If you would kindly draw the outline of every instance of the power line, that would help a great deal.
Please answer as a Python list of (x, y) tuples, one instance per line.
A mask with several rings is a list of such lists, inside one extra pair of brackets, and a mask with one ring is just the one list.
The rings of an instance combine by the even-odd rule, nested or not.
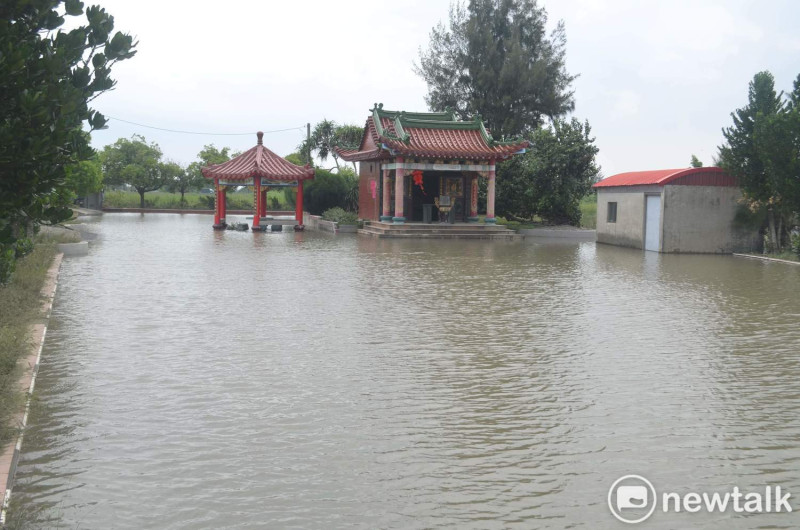
[[(166, 128), (152, 126), (126, 120), (107, 115), (106, 116), (107, 118), (118, 121), (146, 128), (174, 133), (198, 135), (223, 136), (242, 136), (255, 134), (255, 132), (237, 133), (216, 133), (191, 131), (177, 130)], [(303, 126), (267, 131), (262, 131), (267, 134), (297, 130), (301, 130), (305, 128), (305, 125)]]

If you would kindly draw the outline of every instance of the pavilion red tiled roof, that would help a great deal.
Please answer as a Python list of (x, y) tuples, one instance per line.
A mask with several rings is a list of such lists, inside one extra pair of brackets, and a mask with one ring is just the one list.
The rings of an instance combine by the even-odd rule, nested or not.
[(304, 167), (293, 164), (263, 146), (263, 132), (257, 132), (258, 142), (256, 146), (236, 157), (224, 163), (208, 166), (201, 169), (203, 176), (210, 179), (218, 178), (228, 180), (246, 180), (256, 177), (260, 177), (275, 180), (289, 181), (314, 179), (314, 169), (307, 165)]
[(495, 141), (486, 129), (479, 116), (471, 121), (458, 121), (452, 110), (441, 113), (411, 113), (388, 111), (383, 110), (382, 105), (376, 105), (367, 121), (359, 148), (335, 147), (336, 151), (345, 161), (375, 160), (399, 155), (432, 158), (476, 159), (502, 159), (523, 151), (530, 143), (520, 139), (504, 141)]
[(681, 180), (691, 180), (691, 185), (722, 186), (737, 186), (736, 180), (719, 167), (702, 167), (698, 168), (689, 168), (643, 171), (622, 173), (606, 178), (595, 184), (593, 188), (651, 185), (661, 186)]

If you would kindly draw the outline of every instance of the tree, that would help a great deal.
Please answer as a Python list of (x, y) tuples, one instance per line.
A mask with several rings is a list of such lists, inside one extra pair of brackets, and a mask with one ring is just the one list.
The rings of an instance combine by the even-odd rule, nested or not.
[(773, 115), (759, 115), (756, 119), (753, 137), (756, 150), (763, 161), (766, 172), (772, 180), (773, 195), (770, 199), (780, 213), (777, 219), (776, 242), (779, 246), (778, 253), (783, 249), (783, 239), (788, 236), (791, 225), (797, 222), (796, 216), (800, 211), (800, 74), (794, 82), (794, 88), (783, 111)]
[(216, 148), (213, 144), (206, 144), (198, 154), (197, 157), (204, 166), (219, 164), (223, 163), (231, 159), (230, 148), (225, 146), (221, 149)]
[(103, 188), (103, 174), (99, 157), (96, 156), (91, 159), (83, 161), (70, 165), (65, 168), (65, 188), (77, 197), (84, 197), (90, 194), (100, 192)]
[(546, 33), (547, 13), (535, 0), (471, 0), (466, 8), (460, 3), (451, 4), (449, 26), (440, 23), (432, 30), (429, 49), (420, 52), (420, 62), (414, 69), (428, 84), (427, 103), (432, 110), (439, 111), (452, 107), (463, 119), (479, 113), (496, 138), (531, 132), (543, 124), (545, 118), (554, 119), (574, 109), (573, 91), (569, 88), (576, 77), (567, 73), (565, 65), (566, 36), (563, 22), (559, 22), (548, 38)]
[[(185, 183), (185, 190), (204, 187), (210, 181), (203, 176), (201, 169), (208, 166), (223, 163), (231, 159), (230, 148), (226, 147), (219, 149), (212, 144), (206, 144), (197, 156), (197, 161), (193, 162), (186, 168)], [(208, 197), (209, 206), (213, 207), (213, 197)], [(185, 202), (183, 190), (181, 193), (181, 202)]]
[(195, 175), (185, 168), (174, 162), (167, 162), (162, 164), (162, 168), (163, 176), (166, 182), (167, 189), (171, 191), (180, 193), (180, 203), (185, 203), (185, 192), (191, 189), (198, 187), (199, 182)]
[(541, 128), (529, 135), (532, 145), (524, 155), (516, 156), (500, 164), (498, 170), (496, 208), (498, 214), (521, 221), (530, 221), (536, 214), (550, 224), (566, 224), (579, 225), (581, 218), (580, 202), (591, 190), (591, 186), (599, 179), (600, 169), (595, 160), (598, 149), (595, 145), (588, 122), (582, 123), (574, 117), (571, 121), (555, 120), (552, 127)]
[(334, 207), (339, 207), (346, 208), (348, 203), (348, 195), (350, 188), (349, 181), (351, 177), (322, 169), (315, 172), (315, 179), (304, 182), (304, 206), (307, 211), (315, 215), (319, 215), (323, 212)]
[(703, 167), (703, 162), (698, 159), (694, 154), (691, 154), (690, 166), (694, 168), (699, 168)]
[[(18, 237), (24, 237), (32, 225), (40, 223), (57, 223), (70, 217), (71, 213), (57, 189), (65, 184), (67, 167), (92, 158), (95, 154), (82, 130), (84, 124), (91, 130), (104, 128), (106, 121), (102, 114), (90, 108), (89, 102), (115, 85), (110, 75), (113, 65), (134, 55), (135, 44), (130, 36), (119, 32), (113, 33), (114, 19), (102, 8), (95, 6), (84, 10), (82, 1), (67, 0), (64, 4), (65, 15), (59, 14), (63, 2), (56, 0), (19, 0), (0, 3), (0, 143), (0, 255), (9, 256), (7, 250), (15, 245)], [(74, 18), (85, 14), (87, 22), (67, 31), (61, 29), (67, 17)], [(0, 282), (8, 280), (5, 273)], [(13, 266), (1, 269), (13, 270)]]
[(103, 153), (103, 165), (106, 181), (112, 184), (126, 184), (132, 186), (140, 194), (140, 207), (145, 208), (144, 196), (146, 192), (158, 190), (166, 184), (173, 168), (166, 167), (161, 161), (162, 152), (156, 143), (147, 144), (143, 136), (133, 135), (131, 140), (120, 138), (112, 145), (105, 147)]
[(322, 162), (326, 161), (329, 155), (334, 159), (336, 170), (340, 169), (338, 157), (333, 147), (357, 147), (360, 143), (363, 132), (363, 128), (355, 125), (339, 125), (334, 121), (324, 119), (315, 126), (311, 134), (310, 138), (306, 139), (299, 147), (299, 151), (310, 159), (312, 153), (316, 153), (316, 155)]
[[(727, 172), (737, 178), (745, 196), (753, 210), (764, 208), (767, 213), (769, 250), (780, 252), (787, 234), (786, 229), (789, 223), (785, 222), (791, 215), (791, 202), (792, 188), (790, 175), (791, 165), (784, 155), (792, 152), (790, 139), (788, 144), (784, 142), (790, 138), (782, 135), (791, 134), (791, 118), (786, 116), (793, 113), (784, 104), (781, 94), (776, 93), (773, 75), (766, 70), (756, 74), (749, 85), (748, 104), (732, 113), (733, 125), (722, 130), (725, 142), (719, 149), (720, 164)], [(776, 142), (777, 147), (770, 142)]]

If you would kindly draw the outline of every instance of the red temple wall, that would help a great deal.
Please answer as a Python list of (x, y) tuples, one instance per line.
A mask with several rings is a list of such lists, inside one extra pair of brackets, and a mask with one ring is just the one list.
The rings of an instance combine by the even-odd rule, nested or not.
[(367, 220), (378, 220), (379, 216), (379, 209), (381, 202), (381, 198), (379, 192), (380, 163), (367, 161), (359, 163), (359, 218)]

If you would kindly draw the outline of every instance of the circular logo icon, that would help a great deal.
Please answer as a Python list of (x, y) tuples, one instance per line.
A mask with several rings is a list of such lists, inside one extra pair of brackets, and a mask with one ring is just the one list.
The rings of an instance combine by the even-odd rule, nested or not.
[(654, 513), (656, 506), (656, 492), (651, 482), (639, 475), (626, 475), (617, 479), (611, 486), (608, 493), (608, 505), (611, 512), (617, 519), (624, 523), (633, 524), (639, 523), (647, 519)]

